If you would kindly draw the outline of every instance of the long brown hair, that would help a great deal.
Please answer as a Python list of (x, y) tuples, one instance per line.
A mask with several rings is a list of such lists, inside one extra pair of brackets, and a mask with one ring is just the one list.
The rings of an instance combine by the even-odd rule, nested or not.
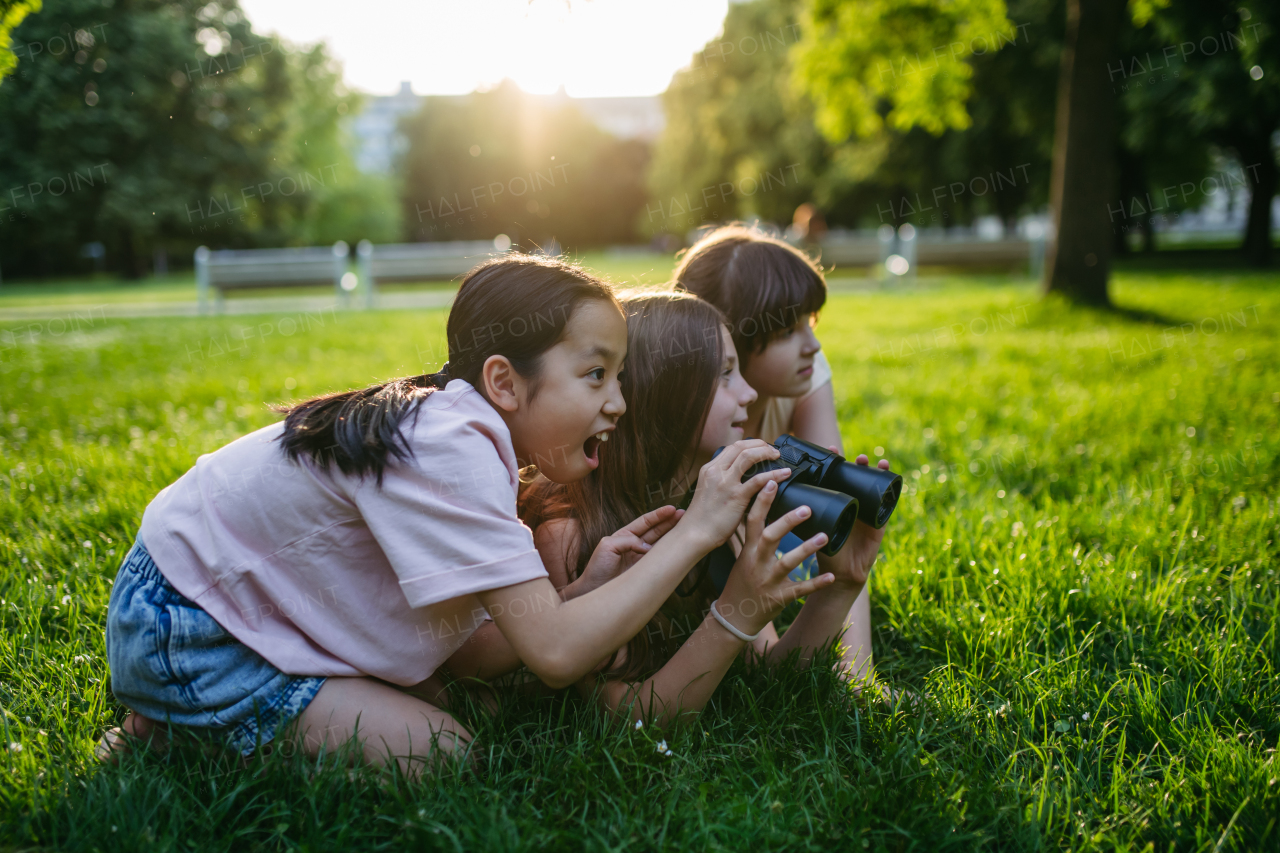
[(493, 355), (506, 356), (520, 375), (537, 379), (543, 354), (562, 339), (571, 314), (582, 301), (595, 299), (619, 304), (610, 285), (577, 267), (555, 260), (536, 256), (510, 255), (478, 265), (463, 280), (447, 320), (448, 362), (440, 373), (395, 379), (361, 389), (322, 395), (280, 410), (286, 415), (281, 444), (289, 459), (308, 458), (325, 470), (334, 465), (347, 475), (373, 474), (380, 485), (386, 467), (411, 455), (400, 428), (406, 418), (415, 417), (422, 400), (452, 379), (463, 379), (482, 392), (480, 377), (485, 360)]
[[(584, 480), (561, 486), (540, 478), (521, 496), (521, 517), (532, 529), (551, 519), (568, 518), (577, 523), (577, 552), (564, 555), (572, 578), (582, 573), (598, 542), (652, 509), (680, 501), (697, 472), (680, 470), (700, 437), (713, 400), (725, 357), (721, 331), (725, 319), (717, 308), (693, 295), (676, 291), (647, 292), (624, 296), (620, 302), (627, 317), (628, 345), (626, 365), (620, 379), (627, 410), (609, 441), (600, 448), (600, 467)], [(678, 595), (673, 596), (642, 632), (626, 644), (625, 664), (615, 670), (610, 660), (610, 675), (628, 680), (655, 670), (683, 640), (682, 618), (689, 631), (694, 612), (710, 603), (696, 571)]]
[(819, 311), (826, 302), (827, 287), (820, 268), (801, 251), (780, 240), (739, 224), (732, 224), (715, 229), (692, 246), (681, 258), (674, 273), (677, 288), (694, 293), (719, 308), (726, 316), (742, 368), (746, 368), (751, 356), (763, 350), (769, 342), (806, 317)]

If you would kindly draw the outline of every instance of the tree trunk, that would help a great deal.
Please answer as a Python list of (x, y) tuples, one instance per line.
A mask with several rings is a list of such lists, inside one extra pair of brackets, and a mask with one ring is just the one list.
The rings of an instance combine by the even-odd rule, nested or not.
[(1113, 255), (1120, 257), (1129, 255), (1128, 235), (1129, 227), (1127, 223), (1113, 224)]
[(1257, 137), (1242, 141), (1235, 146), (1250, 187), (1249, 211), (1242, 250), (1252, 266), (1265, 267), (1270, 265), (1272, 253), (1272, 200), (1276, 193), (1280, 177), (1270, 142), (1271, 132), (1269, 129)]
[(1045, 289), (1083, 303), (1109, 305), (1107, 285), (1113, 236), (1106, 208), (1118, 204), (1115, 189), (1115, 97), (1106, 70), (1108, 62), (1113, 62), (1118, 30), (1123, 23), (1125, 5), (1117, 0), (1067, 0), (1067, 29), (1061, 61), (1051, 183), (1051, 210), (1057, 232), (1047, 255)]

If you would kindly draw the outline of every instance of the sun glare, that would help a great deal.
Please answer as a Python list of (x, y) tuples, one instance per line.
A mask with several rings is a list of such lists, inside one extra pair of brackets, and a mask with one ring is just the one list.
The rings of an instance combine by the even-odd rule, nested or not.
[(411, 81), (419, 94), (458, 94), (489, 87), (508, 77), (530, 93), (553, 93), (563, 86), (569, 95), (583, 97), (650, 95), (664, 91), (673, 73), (690, 62), (691, 56), (719, 32), (727, 9), (727, 0), (529, 0), (487, 0), (483, 2), (425, 2), (409, 0), (368, 0), (353, 14), (350, 5), (336, 0), (242, 0), (242, 5), (258, 32), (275, 32), (294, 44), (324, 40), (343, 64), (348, 85), (376, 94), (394, 92), (402, 80)]

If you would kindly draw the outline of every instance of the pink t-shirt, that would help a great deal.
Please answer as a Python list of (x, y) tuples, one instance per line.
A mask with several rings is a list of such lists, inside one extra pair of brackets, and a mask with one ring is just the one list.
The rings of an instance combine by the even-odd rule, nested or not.
[(278, 441), (284, 424), (267, 426), (199, 459), (191, 470), (158, 494), (145, 511), (139, 535), (162, 573), (179, 592), (198, 604), (235, 637), (286, 674), (320, 676), (372, 676), (407, 686), (428, 678), (487, 617), (475, 593), (547, 576), (528, 528), (516, 516), (518, 468), (508, 428), (494, 408), (464, 380), (452, 380), (444, 390), (434, 391), (401, 426), (413, 458), (388, 466), (380, 488), (371, 474), (361, 479), (288, 461)]

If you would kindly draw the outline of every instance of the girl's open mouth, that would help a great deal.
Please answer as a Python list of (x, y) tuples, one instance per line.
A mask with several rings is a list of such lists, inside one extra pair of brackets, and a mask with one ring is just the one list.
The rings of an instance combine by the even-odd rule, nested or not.
[(805, 377), (812, 375), (814, 366), (810, 365), (806, 367), (797, 372), (800, 376)]
[(602, 431), (590, 437), (584, 442), (583, 449), (584, 457), (591, 468), (595, 469), (599, 464), (598, 452), (600, 445), (608, 440), (608, 431)]

